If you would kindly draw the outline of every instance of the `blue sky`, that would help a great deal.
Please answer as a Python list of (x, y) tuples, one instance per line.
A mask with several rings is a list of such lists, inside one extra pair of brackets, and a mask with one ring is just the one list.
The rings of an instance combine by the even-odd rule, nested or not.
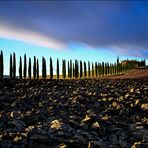
[[(40, 64), (42, 56), (46, 57), (47, 65), (50, 57), (51, 56), (55, 62), (56, 58), (70, 60), (79, 59), (77, 60), (96, 62), (94, 61), (103, 62), (101, 61), (115, 62), (118, 55), (121, 60), (126, 58), (133, 59), (148, 59), (148, 1), (111, 1), (113, 2), (105, 1), (35, 1), (0, 1), (0, 48), (4, 53), (5, 65), (8, 65), (8, 68), (5, 68), (5, 74), (8, 74), (9, 70), (9, 56), (11, 52), (16, 52), (17, 59), (25, 54), (33, 59), (34, 55), (39, 58)], [(54, 62), (54, 67), (57, 65)]]

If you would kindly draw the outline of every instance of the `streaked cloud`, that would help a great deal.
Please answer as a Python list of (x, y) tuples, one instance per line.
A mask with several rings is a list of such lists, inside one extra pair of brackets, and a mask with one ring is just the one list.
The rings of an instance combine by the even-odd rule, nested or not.
[(9, 39), (22, 41), (28, 43), (35, 45), (41, 46), (42, 47), (51, 48), (56, 50), (60, 50), (65, 48), (66, 46), (65, 44), (56, 40), (55, 39), (43, 34), (37, 32), (33, 32), (28, 30), (15, 28), (13, 27), (8, 27), (10, 26), (0, 24), (0, 38), (4, 38)]

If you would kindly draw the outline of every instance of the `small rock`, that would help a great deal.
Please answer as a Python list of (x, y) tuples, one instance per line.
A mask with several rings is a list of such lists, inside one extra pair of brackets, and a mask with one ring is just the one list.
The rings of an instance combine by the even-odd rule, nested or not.
[(68, 146), (63, 143), (59, 145), (55, 148), (67, 148)]
[(58, 120), (53, 120), (50, 124), (50, 128), (57, 129), (61, 128), (62, 124), (63, 123)]
[(102, 140), (98, 141), (90, 141), (88, 144), (88, 148), (102, 148), (103, 146), (104, 145)]
[(91, 119), (90, 118), (87, 114), (85, 117), (81, 122), (82, 123), (87, 121)]
[(108, 121), (110, 117), (109, 118), (108, 114), (107, 114), (101, 118), (103, 121)]
[(141, 105), (141, 109), (144, 110), (148, 110), (148, 103), (145, 103)]
[(21, 139), (22, 141), (22, 137), (20, 136), (16, 136), (13, 141), (16, 142), (20, 141)]
[(92, 124), (91, 127), (92, 129), (96, 129), (100, 128), (100, 126), (98, 122), (96, 122)]
[(148, 148), (148, 144), (143, 144), (140, 142), (135, 142), (134, 145), (133, 144), (131, 148)]
[(140, 100), (138, 99), (136, 99), (135, 104), (135, 105), (140, 104)]

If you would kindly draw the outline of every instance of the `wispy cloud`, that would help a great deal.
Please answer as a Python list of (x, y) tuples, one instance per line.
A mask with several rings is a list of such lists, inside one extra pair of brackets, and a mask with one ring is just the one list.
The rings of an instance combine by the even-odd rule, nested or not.
[(39, 46), (49, 48), (56, 50), (61, 50), (67, 47), (66, 46), (65, 44), (61, 42), (56, 40), (57, 39), (51, 38), (51, 37), (40, 33), (27, 30), (26, 30), (22, 28), (21, 29), (19, 28), (14, 28), (14, 26), (12, 27), (8, 26), (7, 24), (5, 25), (0, 24), (0, 38), (10, 39), (15, 40), (22, 41), (26, 43), (28, 43)]

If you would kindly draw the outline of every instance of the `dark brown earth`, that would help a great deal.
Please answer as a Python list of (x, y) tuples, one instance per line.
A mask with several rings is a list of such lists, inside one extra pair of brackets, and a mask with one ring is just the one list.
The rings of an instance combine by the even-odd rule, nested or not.
[[(17, 80), (8, 79), (0, 80), (0, 147), (19, 147), (33, 147), (38, 148), (55, 147), (60, 148), (69, 147), (100, 148), (113, 148), (148, 147), (148, 80), (145, 74), (143, 78), (144, 72), (139, 72), (143, 75), (129, 79), (99, 79), (65, 80), (23, 80), (15, 79)], [(125, 75), (129, 77), (129, 74)]]
[(148, 69), (132, 69), (134, 70), (130, 70), (130, 71), (123, 74), (118, 75), (104, 76), (97, 77), (96, 79), (133, 79), (146, 78), (147, 80), (148, 76)]
[(148, 78), (148, 69), (136, 69), (132, 70), (122, 75), (110, 77), (111, 79), (115, 79), (113, 78), (118, 79), (127, 79), (127, 78), (131, 79), (136, 78), (134, 79), (144, 78)]

